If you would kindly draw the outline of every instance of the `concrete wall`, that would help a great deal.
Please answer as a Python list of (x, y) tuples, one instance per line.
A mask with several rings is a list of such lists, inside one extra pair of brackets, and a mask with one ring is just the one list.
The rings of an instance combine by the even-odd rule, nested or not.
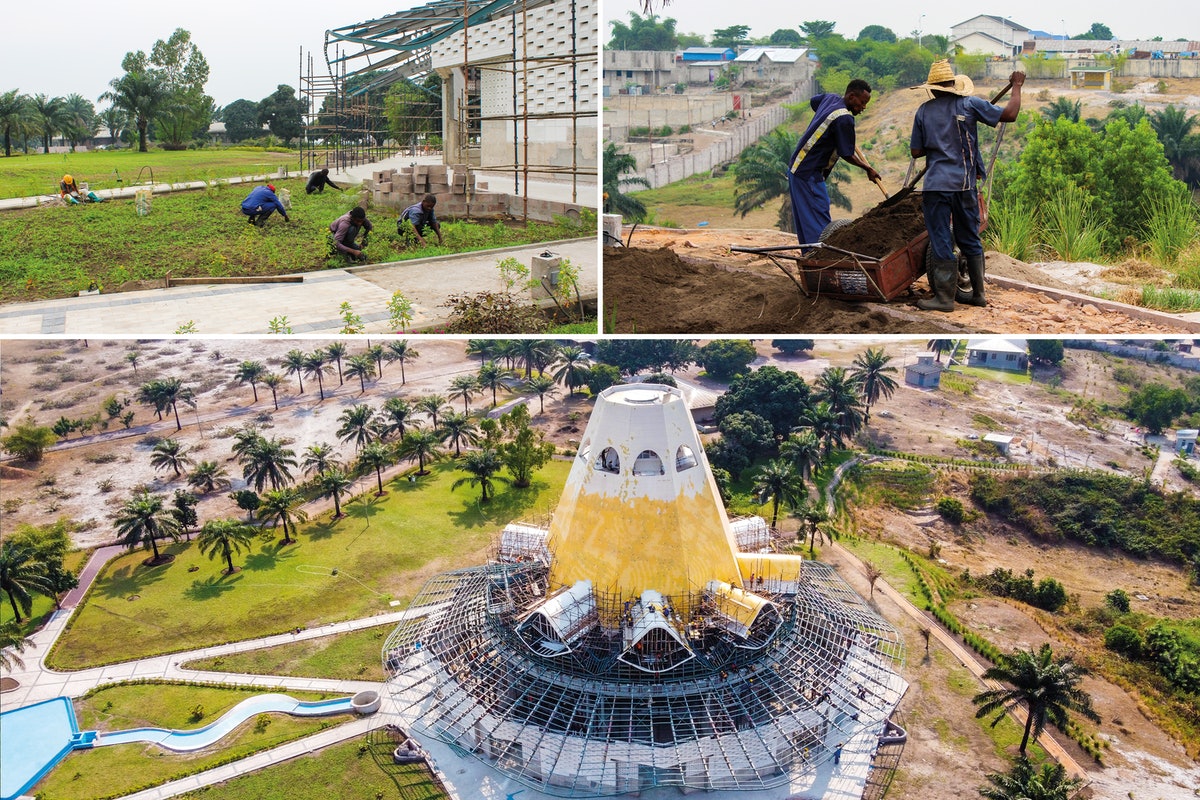
[[(746, 123), (730, 132), (730, 137), (706, 149), (686, 154), (673, 156), (649, 166), (642, 175), (650, 184), (650, 188), (657, 188), (712, 169), (717, 166), (735, 160), (742, 151), (785, 121), (788, 112), (779, 105), (758, 113)], [(811, 96), (813, 90), (810, 84), (795, 90), (784, 102), (793, 105)]]
[(696, 95), (620, 95), (607, 98), (604, 107), (604, 121), (608, 140), (623, 141), (628, 138), (627, 129), (633, 127), (647, 127), (658, 130), (667, 125), (676, 130), (686, 125), (695, 127), (708, 124), (725, 116), (733, 108), (732, 95), (727, 92)]
[[(1137, 79), (1148, 78), (1193, 78), (1200, 77), (1200, 58), (1194, 59), (1126, 59), (1120, 70), (1115, 73), (1116, 77)], [(1010, 60), (990, 61), (985, 64), (988, 77), (1006, 80), (1013, 70), (1025, 69), (1021, 60)], [(1062, 61), (1061, 73), (1054, 77), (1066, 79), (1068, 69), (1095, 67), (1099, 64), (1093, 59), (1069, 58)]]
[(507, 216), (550, 222), (557, 216), (566, 216), (578, 219), (585, 206), (576, 204), (530, 198), (527, 203), (521, 196), (490, 192), (486, 181), (476, 180), (468, 200), (467, 189), (468, 170), (465, 165), (418, 165), (374, 172), (366, 187), (375, 206), (394, 209), (398, 212), (419, 201), (428, 193), (436, 194), (438, 201), (435, 211), (440, 219), (463, 218), (499, 218)]

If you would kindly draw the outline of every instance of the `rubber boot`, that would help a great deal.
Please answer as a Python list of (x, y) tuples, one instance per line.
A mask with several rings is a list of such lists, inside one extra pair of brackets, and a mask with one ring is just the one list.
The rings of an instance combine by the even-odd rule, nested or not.
[(982, 307), (986, 306), (984, 283), (985, 265), (985, 258), (983, 254), (968, 256), (966, 260), (971, 287), (971, 292), (958, 291), (955, 298), (957, 302), (974, 306)]
[(104, 200), (94, 193), (96, 192), (89, 191), (87, 195), (90, 201), (94, 203), (99, 203)]
[(955, 296), (957, 285), (957, 260), (939, 260), (935, 259), (931, 261), (928, 277), (934, 296), (930, 298), (918, 300), (916, 305), (923, 310), (933, 310), (945, 312), (952, 312), (955, 308)]

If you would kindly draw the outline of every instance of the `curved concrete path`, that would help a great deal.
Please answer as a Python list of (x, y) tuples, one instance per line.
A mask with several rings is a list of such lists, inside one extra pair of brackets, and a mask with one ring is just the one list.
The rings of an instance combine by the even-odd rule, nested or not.
[[(992, 665), (983, 663), (974, 651), (962, 644), (934, 618), (924, 612), (881, 577), (875, 581), (875, 587), (904, 613), (923, 627), (929, 629), (934, 637), (975, 676), (984, 690), (1005, 688), (1001, 682), (983, 679), (983, 674)], [(1048, 727), (1036, 741), (1046, 752), (1063, 766), (1070, 776), (1090, 781), (1088, 773), (1051, 734)], [(838, 466), (826, 489), (825, 494), (826, 510), (832, 519), (835, 508), (833, 494), (847, 469), (861, 460), (857, 456)], [(833, 542), (831, 548), (866, 575), (866, 569), (861, 559), (837, 542)], [(1018, 707), (1009, 714), (1023, 727), (1026, 723), (1027, 713), (1025, 707)]]

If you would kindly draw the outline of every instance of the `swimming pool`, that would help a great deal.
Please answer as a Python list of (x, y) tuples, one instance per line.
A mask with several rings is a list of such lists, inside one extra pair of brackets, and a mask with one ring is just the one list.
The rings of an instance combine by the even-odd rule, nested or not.
[(202, 728), (184, 731), (155, 728), (140, 728), (110, 733), (100, 732), (95, 741), (95, 746), (103, 746), (139, 742), (154, 743), (171, 750), (185, 752), (201, 749), (218, 741), (247, 719), (262, 713), (279, 712), (299, 716), (320, 716), (352, 712), (351, 697), (313, 702), (302, 702), (283, 694), (265, 694), (249, 698), (239, 703), (214, 722)]

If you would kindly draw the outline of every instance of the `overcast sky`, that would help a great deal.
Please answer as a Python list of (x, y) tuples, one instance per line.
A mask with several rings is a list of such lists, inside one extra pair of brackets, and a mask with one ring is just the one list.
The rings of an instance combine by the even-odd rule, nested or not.
[[(802, 22), (813, 20), (835, 21), (834, 32), (853, 39), (865, 26), (879, 23), (902, 37), (919, 28), (925, 33), (948, 35), (951, 26), (983, 13), (1001, 16), (1026, 27), (1061, 35), (1064, 28), (1071, 37), (1088, 30), (1093, 22), (1108, 24), (1117, 38), (1148, 39), (1155, 37), (1200, 39), (1200, 5), (1193, 0), (1152, 0), (1143, 3), (1126, 0), (1099, 0), (1059, 2), (1040, 0), (1007, 0), (995, 5), (932, 3), (918, 4), (881, 0), (862, 0), (821, 4), (796, 4), (785, 2), (751, 2), (746, 5), (728, 0), (673, 0), (664, 9), (661, 0), (654, 0), (655, 14), (677, 19), (676, 31), (710, 36), (714, 30), (740, 24), (750, 25), (752, 37), (766, 37), (779, 28), (797, 29)], [(605, 43), (611, 36), (608, 20), (619, 19), (628, 23), (630, 10), (644, 17), (641, 0), (603, 0)]]
[(0, 92), (18, 89), (28, 95), (43, 93), (51, 97), (79, 93), (94, 103), (98, 111), (108, 106), (97, 98), (109, 88), (109, 81), (122, 75), (121, 62), (127, 51), (144, 50), (148, 55), (156, 40), (169, 38), (176, 28), (187, 29), (211, 68), (206, 91), (222, 107), (238, 99), (261, 100), (283, 83), (298, 89), (301, 46), (313, 55), (316, 70), (324, 70), (323, 32), (421, 5), (414, 0), (359, 0), (349, 3), (326, 0), (204, 0), (195, 3), (160, 0), (61, 0), (44, 5), (37, 0), (5, 0), (0, 16)]

